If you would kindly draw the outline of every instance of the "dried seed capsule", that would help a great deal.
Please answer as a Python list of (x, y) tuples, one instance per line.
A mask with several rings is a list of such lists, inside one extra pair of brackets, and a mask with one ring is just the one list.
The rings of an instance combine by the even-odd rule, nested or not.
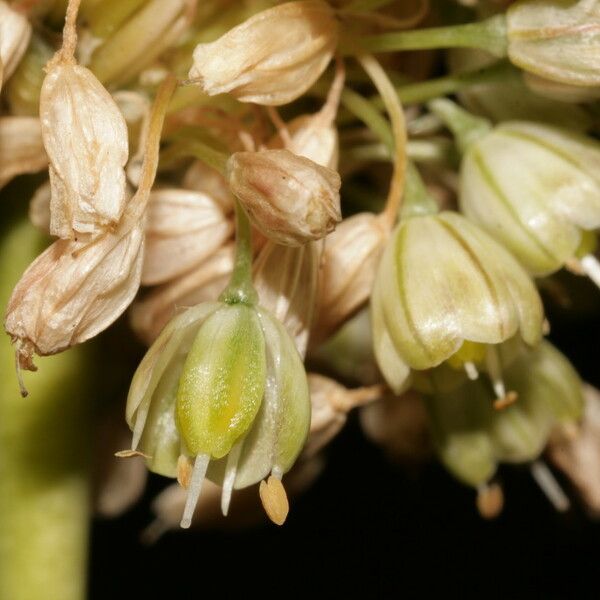
[(378, 270), (372, 297), (374, 348), (381, 370), (395, 392), (401, 391), (411, 368), (419, 370), (433, 368), (459, 352), (465, 341), (489, 345), (499, 344), (518, 334), (529, 345), (537, 345), (542, 335), (543, 313), (541, 301), (533, 283), (514, 258), (485, 232), (456, 213), (444, 212), (437, 215), (416, 216), (402, 220), (396, 229), (385, 251)]
[(197, 81), (207, 94), (214, 95), (229, 92), (241, 101), (269, 105), (281, 105), (292, 101), (308, 90), (324, 71), (332, 56), (337, 43), (338, 25), (331, 7), (323, 0), (305, 0), (286, 3), (258, 13), (214, 42), (197, 46), (194, 51), (194, 62), (189, 74), (190, 78)]
[(42, 141), (41, 127), (39, 119), (31, 117), (18, 117), (9, 116), (0, 118), (0, 188), (7, 184), (13, 177), (27, 173), (34, 173), (42, 170), (48, 165), (48, 159)]
[(33, 225), (45, 233), (49, 233), (50, 219), (50, 204), (51, 190), (49, 182), (44, 182), (35, 192), (30, 201), (29, 208), (29, 219)]
[(281, 244), (295, 246), (323, 238), (332, 231), (341, 218), (339, 191), (341, 183), (338, 173), (285, 150), (267, 150), (259, 152), (236, 152), (230, 158), (227, 165), (228, 179), (232, 191), (238, 198), (256, 227), (268, 237)]
[(51, 64), (43, 84), (40, 99), (40, 115), (44, 143), (50, 162), (50, 179), (52, 187), (51, 212), (51, 234), (66, 239), (72, 239), (82, 234), (97, 235), (116, 225), (121, 217), (126, 201), (126, 182), (124, 168), (128, 158), (128, 135), (125, 120), (110, 95), (88, 69), (72, 63), (58, 62)]
[(386, 224), (378, 215), (370, 213), (360, 213), (343, 220), (327, 239), (323, 259), (317, 306), (317, 317), (312, 333), (312, 338), (315, 343), (328, 337), (367, 302), (371, 294), (377, 266), (389, 235)]
[(511, 61), (519, 67), (548, 79), (577, 86), (600, 86), (600, 66), (597, 59), (600, 48), (600, 4), (595, 0), (579, 0), (567, 2), (560, 0), (522, 0), (511, 5), (508, 10), (506, 16), (508, 43), (508, 55)]
[(191, 270), (216, 251), (233, 233), (233, 222), (225, 216), (217, 203), (209, 196), (200, 192), (177, 189), (159, 189), (150, 194), (146, 224), (146, 245), (142, 278), (142, 284), (151, 285), (164, 282)]
[(4, 82), (7, 81), (16, 69), (28, 46), (32, 31), (30, 23), (25, 16), (15, 10), (6, 1), (0, 1), (0, 8), (0, 88)]

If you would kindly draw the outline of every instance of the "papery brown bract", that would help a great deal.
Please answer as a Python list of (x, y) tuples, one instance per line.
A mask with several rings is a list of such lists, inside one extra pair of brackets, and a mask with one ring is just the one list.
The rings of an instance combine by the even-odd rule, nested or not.
[(338, 34), (338, 23), (330, 6), (322, 0), (306, 0), (286, 3), (258, 13), (214, 42), (197, 46), (194, 51), (194, 62), (189, 74), (190, 79), (197, 81), (206, 93), (213, 95), (229, 92), (240, 101), (268, 105), (280, 105), (293, 101), (310, 88), (326, 68), (336, 47)]

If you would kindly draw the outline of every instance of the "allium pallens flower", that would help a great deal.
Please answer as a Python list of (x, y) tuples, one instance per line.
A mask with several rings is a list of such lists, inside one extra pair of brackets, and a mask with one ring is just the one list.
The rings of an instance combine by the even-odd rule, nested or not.
[[(133, 379), (127, 403), (127, 420), (134, 433), (132, 448), (146, 454), (149, 468), (167, 476), (183, 478), (189, 485), (188, 500), (181, 526), (188, 527), (205, 477), (223, 485), (222, 512), (227, 513), (232, 490), (253, 485), (271, 474), (278, 480), (292, 466), (305, 441), (310, 421), (310, 399), (304, 367), (292, 340), (282, 325), (263, 309), (246, 304), (204, 303), (185, 311), (169, 323), (147, 353)], [(182, 466), (194, 461), (193, 472), (182, 475)]]
[[(399, 392), (404, 385), (411, 369), (430, 369), (458, 354), (466, 341), (481, 345), (495, 345), (518, 335), (529, 345), (538, 344), (542, 334), (543, 311), (540, 298), (531, 279), (512, 256), (485, 232), (457, 213), (444, 212), (439, 214), (411, 217), (402, 220), (392, 235), (379, 266), (372, 296), (372, 311), (375, 354), (381, 369), (392, 389)], [(466, 352), (465, 362), (478, 359)]]

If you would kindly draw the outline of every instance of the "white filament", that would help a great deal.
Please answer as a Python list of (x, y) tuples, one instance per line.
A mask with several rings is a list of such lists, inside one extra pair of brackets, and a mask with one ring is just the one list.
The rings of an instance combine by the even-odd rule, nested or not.
[(243, 440), (233, 447), (229, 453), (225, 469), (225, 473), (221, 497), (221, 509), (224, 516), (227, 516), (237, 473), (238, 464), (243, 444)]
[(506, 395), (506, 388), (502, 376), (500, 359), (496, 348), (492, 346), (488, 346), (486, 354), (486, 364), (496, 397), (499, 399), (503, 399)]
[(183, 514), (180, 524), (180, 528), (189, 528), (191, 524), (192, 519), (202, 488), (207, 469), (210, 461), (210, 455), (206, 454), (197, 455), (195, 460)]
[(478, 379), (479, 375), (476, 365), (472, 362), (468, 361), (464, 363), (464, 369), (469, 379), (473, 381)]
[(531, 468), (531, 472), (534, 479), (540, 488), (554, 507), (559, 512), (566, 512), (570, 507), (570, 501), (560, 486), (558, 482), (550, 470), (544, 462), (538, 460), (532, 463)]
[(581, 267), (585, 273), (589, 278), (596, 286), (600, 288), (600, 263), (594, 255), (588, 254), (581, 259), (580, 263)]

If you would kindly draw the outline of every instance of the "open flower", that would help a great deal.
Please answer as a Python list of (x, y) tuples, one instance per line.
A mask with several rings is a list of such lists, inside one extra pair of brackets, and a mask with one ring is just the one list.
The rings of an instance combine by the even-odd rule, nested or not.
[[(291, 468), (305, 441), (310, 423), (310, 399), (304, 367), (292, 340), (282, 325), (263, 309), (243, 304), (203, 303), (182, 313), (168, 324), (145, 356), (133, 379), (127, 403), (127, 420), (133, 431), (132, 449), (146, 453), (149, 469), (178, 479), (190, 488), (181, 527), (188, 527), (205, 477), (223, 485), (222, 508), (227, 513), (232, 490), (251, 486), (271, 474), (277, 481)], [(272, 497), (279, 498), (282, 488), (271, 481), (266, 492), (266, 509)]]
[(396, 228), (380, 262), (372, 297), (372, 310), (375, 353), (380, 367), (392, 389), (399, 393), (407, 379), (410, 369), (430, 369), (453, 357), (468, 369), (486, 358), (488, 346), (498, 344), (518, 334), (529, 345), (538, 344), (542, 334), (543, 310), (539, 296), (532, 281), (515, 259), (486, 233), (457, 213), (443, 212), (438, 214), (405, 218)]
[[(467, 148), (461, 169), (460, 205), (465, 215), (483, 227), (511, 251), (532, 275), (539, 276), (546, 275), (560, 269), (567, 263), (589, 252), (588, 244), (595, 235), (593, 231), (600, 227), (600, 145), (595, 141), (567, 130), (532, 122), (505, 122), (474, 142)], [(584, 267), (591, 258), (583, 261)]]

